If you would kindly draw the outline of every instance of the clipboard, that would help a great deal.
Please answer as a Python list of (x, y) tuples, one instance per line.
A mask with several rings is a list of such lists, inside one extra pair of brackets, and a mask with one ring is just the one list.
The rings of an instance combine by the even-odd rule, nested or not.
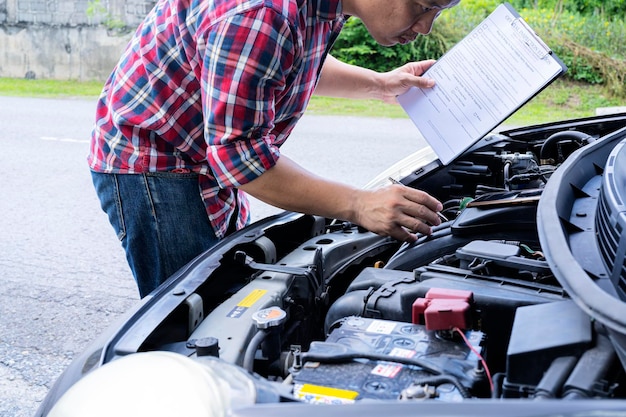
[(559, 77), (567, 71), (567, 67), (508, 2), (499, 6), (464, 38), (441, 57), (423, 76), (435, 79), (436, 85), (431, 89), (412, 88), (397, 99), (438, 157), (442, 164), (447, 165), (459, 155), (495, 128)]

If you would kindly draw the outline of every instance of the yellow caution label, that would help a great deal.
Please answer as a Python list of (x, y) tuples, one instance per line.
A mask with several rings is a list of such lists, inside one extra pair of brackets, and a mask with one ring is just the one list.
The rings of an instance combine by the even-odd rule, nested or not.
[(248, 308), (252, 306), (267, 293), (267, 290), (266, 290), (256, 289), (258, 290), (254, 290), (249, 294), (242, 300), (236, 305), (239, 307), (246, 307)]
[(351, 403), (355, 401), (359, 394), (358, 392), (354, 391), (330, 387), (314, 385), (312, 384), (303, 384), (295, 387), (296, 397), (310, 403), (324, 403), (326, 404)]

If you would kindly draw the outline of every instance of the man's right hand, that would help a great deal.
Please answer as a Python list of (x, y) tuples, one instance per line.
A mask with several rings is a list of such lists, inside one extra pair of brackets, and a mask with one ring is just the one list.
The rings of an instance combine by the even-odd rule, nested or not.
[(390, 236), (401, 241), (411, 242), (416, 240), (415, 233), (431, 234), (431, 225), (440, 225), (440, 220), (437, 212), (442, 209), (442, 204), (426, 193), (400, 184), (393, 184), (377, 190), (364, 190), (315, 176), (282, 154), (274, 166), (252, 181), (242, 185), (239, 188), (264, 202), (287, 210), (349, 221), (375, 233), (385, 236)]
[(415, 232), (427, 235), (431, 234), (431, 226), (439, 225), (441, 221), (438, 214), (442, 209), (442, 204), (427, 193), (399, 184), (393, 184), (380, 189), (371, 191), (362, 191), (358, 202), (356, 223), (365, 228), (380, 235), (390, 236), (402, 241), (412, 242), (416, 240)]

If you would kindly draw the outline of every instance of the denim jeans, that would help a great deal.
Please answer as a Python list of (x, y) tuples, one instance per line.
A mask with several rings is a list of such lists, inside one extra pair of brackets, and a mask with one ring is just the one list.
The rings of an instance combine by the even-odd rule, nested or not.
[(146, 296), (178, 270), (199, 254), (216, 244), (218, 240), (209, 221), (200, 193), (197, 174), (189, 173), (108, 174), (92, 172), (92, 179), (103, 210), (107, 215), (126, 253), (127, 260), (136, 281), (141, 298)]

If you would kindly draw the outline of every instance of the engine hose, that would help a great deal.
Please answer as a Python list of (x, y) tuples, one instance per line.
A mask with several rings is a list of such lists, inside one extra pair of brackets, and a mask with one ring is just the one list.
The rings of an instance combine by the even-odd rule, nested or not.
[(568, 356), (566, 357), (559, 357), (554, 360), (548, 369), (544, 374), (536, 388), (533, 397), (535, 399), (551, 399), (556, 398), (562, 389), (565, 382), (578, 362), (578, 358), (574, 356)]
[(504, 180), (503, 181), (505, 189), (505, 190), (509, 191), (510, 189), (509, 183), (510, 179), (510, 175), (511, 163), (510, 161), (507, 161), (504, 166), (503, 171)]
[(613, 367), (614, 363), (617, 359), (617, 355), (610, 340), (605, 335), (598, 335), (596, 346), (583, 353), (564, 385), (563, 390), (563, 399), (570, 399), (593, 398), (595, 394), (595, 388), (597, 385), (597, 381), (603, 380)]
[(542, 163), (543, 165), (546, 158), (546, 153), (549, 148), (553, 146), (555, 142), (562, 140), (579, 140), (583, 145), (589, 143), (593, 140), (593, 137), (585, 133), (577, 131), (561, 131), (553, 134), (546, 139), (541, 147), (539, 155), (541, 164)]
[(502, 393), (502, 384), (506, 375), (505, 373), (500, 372), (493, 375), (493, 383), (494, 387), (490, 397), (493, 399), (499, 399)]
[(256, 352), (263, 341), (267, 336), (268, 332), (265, 330), (258, 330), (251, 340), (247, 347), (244, 357), (243, 364), (243, 368), (251, 372), (253, 371), (254, 360)]

